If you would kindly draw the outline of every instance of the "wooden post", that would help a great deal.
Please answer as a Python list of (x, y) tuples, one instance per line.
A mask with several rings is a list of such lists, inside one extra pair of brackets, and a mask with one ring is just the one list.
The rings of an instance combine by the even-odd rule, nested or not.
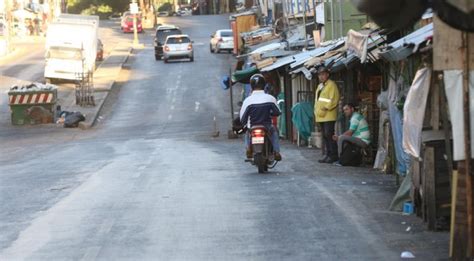
[(474, 248), (473, 246), (474, 242), (474, 225), (473, 202), (472, 180), (471, 169), (471, 139), (470, 135), (471, 131), (470, 124), (470, 113), (469, 80), (469, 35), (467, 32), (463, 32), (462, 35), (463, 69), (463, 106), (464, 110), (463, 114), (464, 118), (464, 138), (465, 152), (466, 194), (467, 216), (467, 223), (468, 227), (467, 236), (468, 240), (467, 257), (474, 257)]
[(436, 230), (436, 220), (437, 216), (436, 209), (436, 193), (435, 189), (436, 185), (435, 176), (435, 151), (433, 147), (425, 146), (423, 160), (423, 171), (424, 175), (423, 184), (423, 202), (422, 206), (424, 206), (425, 214), (423, 215), (425, 220), (428, 224), (428, 228), (431, 230)]

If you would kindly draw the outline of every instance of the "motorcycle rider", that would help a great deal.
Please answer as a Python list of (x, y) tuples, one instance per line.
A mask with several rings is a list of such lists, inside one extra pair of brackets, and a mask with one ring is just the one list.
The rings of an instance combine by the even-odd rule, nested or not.
[[(272, 118), (280, 115), (281, 113), (277, 104), (275, 97), (265, 93), (264, 89), (266, 84), (264, 77), (260, 74), (255, 74), (250, 79), (250, 83), (252, 91), (251, 95), (244, 100), (240, 113), (240, 120), (242, 125), (246, 125), (250, 131), (251, 126), (259, 125), (263, 125), (270, 133), (271, 140), (273, 147), (275, 160), (279, 162), (282, 158), (280, 152), (279, 136), (278, 131), (272, 123)], [(253, 158), (252, 151), (250, 144), (250, 135), (248, 131), (245, 136), (246, 152), (247, 158)]]

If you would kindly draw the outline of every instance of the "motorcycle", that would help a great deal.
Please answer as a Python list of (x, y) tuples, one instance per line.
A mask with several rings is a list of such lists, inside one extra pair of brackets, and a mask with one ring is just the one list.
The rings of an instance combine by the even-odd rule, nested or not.
[(257, 166), (259, 173), (263, 173), (275, 167), (278, 161), (275, 161), (273, 147), (271, 142), (270, 133), (265, 126), (261, 125), (257, 125), (252, 127), (249, 131), (246, 126), (242, 125), (239, 118), (235, 118), (233, 122), (233, 132), (237, 135), (244, 134), (248, 131), (250, 132), (250, 145), (252, 149), (252, 153), (253, 155), (251, 159), (246, 159), (245, 162), (249, 162), (253, 165)]
[(252, 149), (253, 157), (252, 159), (247, 159), (246, 162), (249, 162), (253, 165), (257, 166), (258, 170), (258, 173), (263, 173), (275, 167), (277, 163), (274, 158), (274, 153), (273, 148), (270, 137), (270, 133), (265, 127), (261, 125), (257, 125), (252, 127), (250, 131), (250, 145)]

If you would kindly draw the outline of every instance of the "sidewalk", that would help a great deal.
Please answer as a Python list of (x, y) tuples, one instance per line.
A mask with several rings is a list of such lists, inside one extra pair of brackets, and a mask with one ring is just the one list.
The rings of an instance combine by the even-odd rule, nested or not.
[[(323, 157), (320, 149), (300, 147), (294, 147), (290, 149), (313, 163), (306, 166), (295, 163), (293, 168), (307, 173), (313, 179), (317, 180), (314, 184), (319, 190), (326, 190), (330, 197), (349, 213), (354, 213), (350, 216), (365, 226), (373, 233), (379, 234), (384, 241), (380, 243), (399, 253), (409, 251), (415, 255), (417, 260), (447, 260), (449, 251), (449, 231), (443, 231), (434, 232), (428, 230), (422, 218), (415, 215), (405, 215), (400, 212), (389, 211), (389, 206), (399, 187), (396, 181), (396, 176), (382, 173), (369, 167), (341, 167), (330, 164), (318, 163), (317, 159)], [(326, 186), (323, 184), (331, 184)]]
[[(128, 42), (119, 42), (108, 47), (111, 49), (105, 51), (106, 55), (94, 73), (93, 81), (94, 85), (94, 94), (95, 106), (83, 107), (76, 105), (75, 88), (74, 84), (68, 83), (58, 85), (58, 99), (56, 105), (60, 105), (62, 111), (79, 111), (85, 115), (86, 120), (78, 125), (82, 129), (87, 129), (93, 126), (104, 103), (124, 64), (127, 60), (132, 50)], [(10, 111), (8, 103), (8, 97), (6, 93), (11, 86), (31, 83), (33, 79), (28, 79), (25, 75), (13, 77), (6, 76), (2, 74), (2, 68), (6, 65), (5, 70), (13, 66), (23, 66), (28, 63), (29, 59), (43, 57), (43, 49), (38, 49), (38, 46), (44, 45), (44, 37), (29, 37), (14, 40), (15, 50), (7, 55), (0, 58), (0, 78), (2, 78), (0, 85), (0, 92), (5, 92), (0, 101), (2, 114), (0, 117), (3, 128), (13, 130), (15, 126), (11, 126), (10, 119)], [(24, 72), (28, 73), (28, 70)]]
[(106, 99), (114, 84), (121, 70), (123, 65), (127, 60), (133, 49), (125, 44), (116, 46), (114, 50), (104, 60), (96, 70), (93, 77), (94, 89), (94, 96), (95, 106), (87, 106), (83, 107), (76, 104), (75, 90), (73, 86), (59, 86), (58, 103), (63, 111), (78, 111), (85, 115), (86, 120), (79, 123), (79, 128), (84, 129), (91, 128), (94, 124)]

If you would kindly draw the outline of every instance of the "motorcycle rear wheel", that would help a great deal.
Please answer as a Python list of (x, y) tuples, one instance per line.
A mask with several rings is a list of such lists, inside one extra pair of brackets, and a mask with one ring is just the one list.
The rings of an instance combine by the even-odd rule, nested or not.
[(257, 166), (258, 170), (258, 173), (263, 173), (265, 172), (265, 168), (266, 166), (265, 161), (262, 154), (260, 153), (256, 153), (254, 157), (254, 161)]

